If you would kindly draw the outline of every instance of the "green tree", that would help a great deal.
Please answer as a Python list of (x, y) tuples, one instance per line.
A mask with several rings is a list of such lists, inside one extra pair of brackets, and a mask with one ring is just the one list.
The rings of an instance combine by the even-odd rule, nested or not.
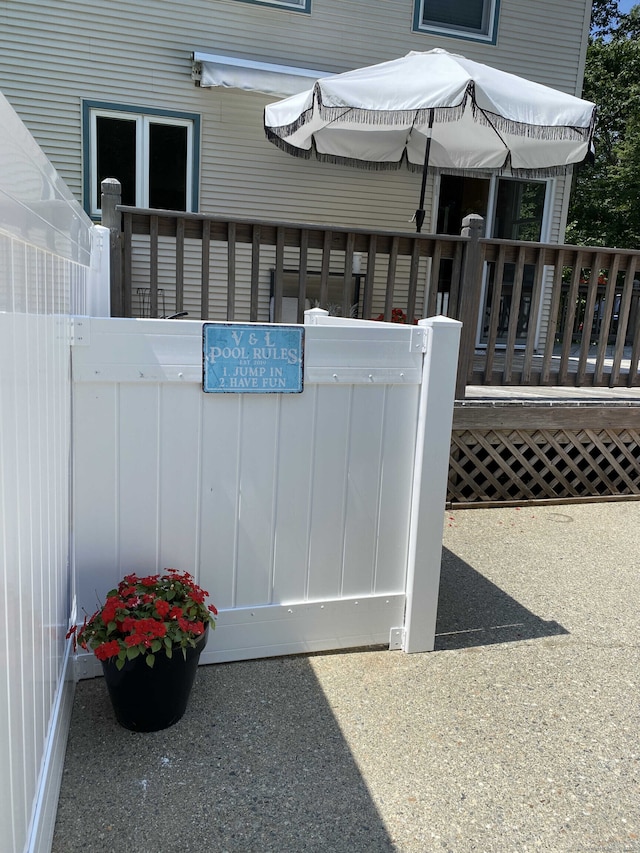
[(566, 238), (571, 243), (631, 248), (640, 248), (640, 90), (640, 6), (636, 6), (628, 16), (618, 13), (617, 0), (604, 0), (595, 4), (592, 13), (592, 31), (587, 54), (583, 96), (596, 103), (598, 110), (594, 160), (575, 169)]

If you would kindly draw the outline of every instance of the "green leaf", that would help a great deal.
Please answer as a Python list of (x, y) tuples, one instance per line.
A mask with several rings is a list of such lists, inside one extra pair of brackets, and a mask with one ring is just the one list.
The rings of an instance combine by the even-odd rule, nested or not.
[(146, 661), (147, 665), (151, 668), (154, 666), (155, 658), (156, 657), (152, 654), (148, 654), (146, 657)]
[(135, 659), (140, 653), (140, 649), (139, 651), (138, 647), (133, 646), (128, 648), (126, 654), (128, 659), (131, 660)]
[(122, 670), (123, 666), (124, 668), (125, 660), (122, 658), (118, 657), (116, 661), (116, 667), (118, 670)]
[(159, 651), (162, 647), (162, 642), (158, 639), (157, 639), (152, 642), (151, 647), (151, 651), (155, 653)]

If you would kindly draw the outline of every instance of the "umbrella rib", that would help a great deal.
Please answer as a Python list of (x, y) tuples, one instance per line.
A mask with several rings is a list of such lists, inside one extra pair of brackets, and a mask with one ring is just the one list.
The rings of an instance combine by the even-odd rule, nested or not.
[(502, 167), (503, 169), (505, 167), (510, 155), (509, 148), (503, 136), (489, 117), (486, 111), (484, 110), (474, 101), (476, 110), (482, 114), (487, 124), (491, 128), (502, 143), (506, 152), (505, 161)]

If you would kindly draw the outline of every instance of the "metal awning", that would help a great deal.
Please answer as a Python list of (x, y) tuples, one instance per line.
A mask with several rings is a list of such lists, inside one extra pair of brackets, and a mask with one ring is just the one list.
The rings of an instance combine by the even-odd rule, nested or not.
[(225, 87), (242, 89), (248, 91), (256, 91), (272, 95), (285, 96), (299, 93), (311, 88), (318, 78), (329, 76), (331, 72), (263, 62), (222, 55), (193, 52), (192, 78), (198, 82), (201, 87)]

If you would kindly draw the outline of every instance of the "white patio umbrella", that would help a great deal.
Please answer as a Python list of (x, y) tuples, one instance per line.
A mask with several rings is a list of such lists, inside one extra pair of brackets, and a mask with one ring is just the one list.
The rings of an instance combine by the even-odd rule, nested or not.
[(583, 161), (591, 149), (595, 120), (595, 104), (438, 48), (426, 52), (411, 52), (402, 58), (319, 79), (312, 89), (272, 104), (265, 108), (264, 125), (268, 139), (291, 155), (375, 169), (408, 168), (423, 172), (419, 208), (416, 212), (417, 231), (422, 229), (427, 168), (457, 173), (506, 172), (518, 177), (545, 177), (564, 172), (569, 165)]

